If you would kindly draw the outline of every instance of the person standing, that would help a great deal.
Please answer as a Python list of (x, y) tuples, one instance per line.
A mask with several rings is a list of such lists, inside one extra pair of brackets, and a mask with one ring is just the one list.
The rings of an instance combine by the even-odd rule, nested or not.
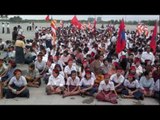
[(5, 32), (5, 25), (6, 24), (2, 23), (2, 34), (6, 33)]
[(25, 44), (23, 40), (24, 40), (24, 36), (20, 35), (18, 37), (18, 41), (17, 39), (15, 43), (16, 51), (15, 57), (16, 63), (20, 63), (20, 64), (24, 63), (25, 59), (24, 56), (24, 52)]
[(34, 31), (35, 26), (33, 21), (31, 24), (31, 25), (32, 28), (30, 29)]
[(7, 34), (10, 34), (10, 26), (8, 21), (7, 24)]
[(17, 27), (16, 26), (13, 28), (12, 37), (12, 41), (15, 43), (16, 40), (18, 35)]

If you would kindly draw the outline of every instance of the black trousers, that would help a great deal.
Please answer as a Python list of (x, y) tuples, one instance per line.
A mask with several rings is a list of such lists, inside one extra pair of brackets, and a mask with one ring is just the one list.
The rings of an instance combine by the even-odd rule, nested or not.
[(2, 34), (4, 34), (5, 33), (4, 26), (2, 29)]
[[(10, 89), (7, 89), (6, 92), (6, 96), (7, 100), (9, 98), (21, 97), (25, 97), (29, 98), (30, 94), (28, 89), (25, 89), (22, 93), (18, 94), (18, 95), (13, 93)], [(13, 84), (12, 83), (11, 87), (19, 91), (20, 90), (24, 88), (24, 86), (22, 87), (18, 87)]]

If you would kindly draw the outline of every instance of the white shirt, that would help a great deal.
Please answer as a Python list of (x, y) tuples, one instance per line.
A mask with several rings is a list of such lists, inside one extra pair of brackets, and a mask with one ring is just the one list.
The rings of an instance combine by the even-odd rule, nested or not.
[[(96, 79), (95, 74), (92, 72), (91, 73), (91, 79), (92, 77), (95, 81)], [(85, 75), (85, 71), (83, 71), (82, 74), (82, 79)]]
[(115, 62), (119, 62), (119, 59), (112, 59), (112, 64)]
[(124, 81), (124, 77), (125, 76), (121, 75), (118, 77), (117, 78), (117, 73), (113, 74), (110, 78), (110, 80), (116, 83), (118, 83), (118, 84), (123, 82)]
[(47, 86), (52, 85), (53, 86), (57, 86), (61, 87), (65, 85), (65, 82), (64, 77), (63, 77), (60, 75), (59, 75), (55, 78), (52, 74), (49, 78), (49, 80)]
[(140, 85), (141, 89), (144, 89), (145, 87), (151, 89), (149, 90), (153, 90), (154, 89), (154, 85), (155, 83), (153, 79), (154, 78), (150, 78), (148, 81), (147, 78), (144, 76), (142, 76), (140, 80)]
[(107, 91), (111, 91), (115, 90), (114, 83), (111, 81), (110, 80), (108, 84), (106, 84), (104, 80), (102, 81), (101, 81), (99, 86), (98, 91), (103, 91), (101, 90)]
[(68, 65), (67, 65), (64, 70), (64, 73), (67, 74), (71, 74), (72, 69), (73, 70), (77, 71), (75, 66), (72, 65), (72, 67), (70, 69)]
[(111, 39), (111, 42), (114, 43), (117, 41), (116, 37), (114, 35)]
[(19, 29), (18, 33), (19, 35), (23, 35), (23, 29)]
[(35, 67), (39, 70), (43, 70), (46, 66), (46, 62), (42, 61), (41, 62), (37, 61), (35, 63)]
[(124, 84), (125, 87), (130, 88), (140, 88), (140, 84), (139, 84), (138, 80), (135, 80), (131, 82), (127, 79), (125, 79)]
[(46, 34), (45, 37), (46, 40), (51, 40), (52, 39), (52, 35), (50, 34)]
[(19, 80), (17, 80), (15, 76), (14, 77), (13, 76), (9, 82), (9, 85), (14, 84), (18, 87), (26, 86), (27, 84), (27, 82), (24, 76), (20, 76)]
[(43, 56), (42, 61), (47, 62), (48, 60), (48, 53), (47, 53)]
[(155, 58), (155, 57), (152, 52), (146, 53), (148, 52), (143, 52), (141, 58), (142, 62), (145, 62), (145, 60), (151, 60), (153, 66)]
[(55, 68), (55, 64), (53, 63), (52, 63), (48, 70), (48, 71), (51, 75), (54, 68)]
[(141, 65), (140, 64), (137, 68), (135, 65), (136, 69), (136, 74), (140, 75), (141, 74), (143, 73), (143, 69)]
[(15, 58), (15, 51), (15, 50), (8, 53), (8, 57), (10, 57), (11, 59), (11, 57), (14, 58)]
[(59, 61), (53, 63), (53, 67), (55, 67), (56, 63), (57, 65), (58, 63), (63, 71), (63, 64), (61, 60), (57, 60)]
[(92, 78), (91, 77), (88, 81), (85, 77), (83, 78), (82, 78), (79, 84), (79, 86), (84, 86), (82, 85), (87, 86), (91, 86), (89, 85), (93, 86), (94, 84), (94, 79)]
[(66, 85), (70, 86), (69, 85), (75, 86), (79, 86), (80, 80), (80, 78), (76, 76), (75, 80), (73, 80), (70, 76), (67, 80), (67, 81)]

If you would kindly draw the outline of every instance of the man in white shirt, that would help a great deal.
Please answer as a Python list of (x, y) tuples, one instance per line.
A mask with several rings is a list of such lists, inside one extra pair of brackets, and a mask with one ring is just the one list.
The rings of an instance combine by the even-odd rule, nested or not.
[(49, 30), (47, 30), (47, 33), (45, 35), (46, 47), (47, 48), (53, 49), (52, 48), (52, 36)]
[(150, 53), (150, 47), (148, 46), (146, 51), (143, 52), (141, 58), (141, 59), (144, 64), (145, 60), (151, 60), (152, 63), (150, 64), (153, 65), (154, 64), (155, 58), (155, 57), (151, 51)]

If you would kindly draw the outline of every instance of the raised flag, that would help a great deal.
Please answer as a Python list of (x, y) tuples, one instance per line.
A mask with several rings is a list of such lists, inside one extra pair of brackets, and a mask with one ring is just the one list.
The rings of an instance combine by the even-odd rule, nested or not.
[(55, 44), (56, 38), (56, 28), (57, 30), (56, 24), (56, 20), (52, 20), (51, 23), (51, 28), (53, 40), (53, 44)]
[(71, 21), (72, 25), (73, 25), (79, 29), (81, 29), (81, 24), (78, 20), (76, 16), (74, 16)]
[(156, 43), (157, 29), (157, 22), (156, 22), (154, 27), (152, 36), (150, 44), (150, 46), (153, 51), (154, 54), (156, 51)]
[(136, 33), (137, 36), (144, 34), (146, 36), (148, 36), (149, 30), (148, 32), (148, 27), (145, 25), (141, 23), (140, 22), (137, 26)]
[(97, 22), (95, 18), (93, 24), (92, 32), (95, 32), (96, 30), (96, 26)]
[(125, 26), (123, 18), (122, 20), (119, 27), (118, 38), (116, 44), (116, 52), (117, 54), (121, 52), (121, 51), (125, 49), (126, 45), (125, 34), (125, 28), (124, 30)]
[(47, 21), (51, 20), (50, 19), (48, 14), (45, 19)]

